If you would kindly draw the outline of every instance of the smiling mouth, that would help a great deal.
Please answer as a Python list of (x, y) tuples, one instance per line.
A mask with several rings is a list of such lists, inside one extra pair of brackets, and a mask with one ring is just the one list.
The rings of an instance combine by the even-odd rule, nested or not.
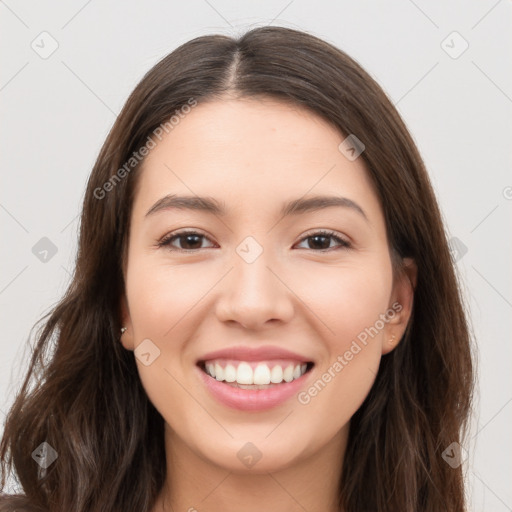
[(211, 378), (235, 388), (255, 390), (256, 389), (265, 389), (282, 385), (291, 382), (300, 378), (311, 370), (314, 366), (314, 362), (304, 362), (288, 360), (257, 361), (244, 361), (220, 359), (199, 362), (197, 364), (199, 368)]

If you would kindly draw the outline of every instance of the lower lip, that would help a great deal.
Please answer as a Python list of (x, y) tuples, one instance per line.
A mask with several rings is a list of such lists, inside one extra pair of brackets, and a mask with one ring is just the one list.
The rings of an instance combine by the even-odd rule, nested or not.
[(299, 392), (303, 385), (311, 370), (300, 377), (288, 383), (281, 383), (269, 388), (263, 389), (244, 389), (233, 387), (215, 379), (206, 373), (201, 368), (196, 367), (202, 380), (211, 394), (221, 403), (231, 408), (244, 411), (257, 411), (266, 410), (281, 405), (294, 395)]

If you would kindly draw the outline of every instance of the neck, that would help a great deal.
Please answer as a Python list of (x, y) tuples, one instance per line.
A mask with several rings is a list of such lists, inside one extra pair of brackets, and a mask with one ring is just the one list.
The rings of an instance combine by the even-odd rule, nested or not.
[(291, 512), (338, 512), (339, 488), (343, 460), (348, 432), (348, 425), (318, 451), (306, 458), (300, 458), (275, 471), (265, 471), (255, 472), (257, 465), (246, 471), (235, 471), (221, 467), (195, 453), (174, 434), (166, 424), (165, 437), (167, 468), (167, 480), (152, 512), (201, 512), (205, 510), (212, 512), (223, 512), (236, 509), (245, 512), (280, 512), (284, 510)]

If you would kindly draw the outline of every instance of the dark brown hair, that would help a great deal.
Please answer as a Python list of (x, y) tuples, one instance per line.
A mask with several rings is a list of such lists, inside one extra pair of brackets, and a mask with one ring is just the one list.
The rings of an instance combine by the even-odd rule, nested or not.
[[(383, 358), (375, 383), (366, 399), (351, 420), (349, 439), (339, 488), (340, 508), (347, 512), (463, 512), (465, 505), (462, 469), (449, 466), (440, 455), (452, 442), (461, 442), (466, 431), (473, 386), (471, 339), (462, 299), (437, 202), (420, 155), (399, 114), (377, 83), (348, 55), (324, 41), (301, 31), (275, 27), (260, 27), (236, 38), (219, 35), (203, 36), (187, 42), (160, 61), (143, 78), (128, 99), (102, 147), (87, 184), (81, 220), (78, 255), (72, 281), (61, 302), (42, 320), (27, 375), (6, 420), (1, 447), (3, 489), (13, 468), (23, 491), (18, 498), (4, 496), (0, 510), (26, 509), (50, 512), (121, 511), (142, 512), (151, 509), (165, 480), (165, 453), (163, 441), (163, 419), (149, 401), (141, 384), (132, 352), (125, 350), (119, 342), (120, 299), (125, 292), (122, 269), (139, 164), (100, 198), (98, 192), (146, 141), (150, 134), (192, 99), (198, 103), (230, 97), (269, 97), (303, 106), (330, 122), (344, 135), (354, 134), (366, 145), (362, 157), (382, 204), (391, 252), (415, 260), (418, 270), (412, 315), (405, 334), (397, 348)], [(44, 440), (58, 452), (58, 459), (43, 473), (30, 455)]]

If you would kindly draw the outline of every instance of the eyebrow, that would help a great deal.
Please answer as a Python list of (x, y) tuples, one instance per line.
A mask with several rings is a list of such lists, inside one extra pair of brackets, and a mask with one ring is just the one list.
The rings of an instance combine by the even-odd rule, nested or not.
[[(201, 211), (220, 216), (226, 216), (226, 208), (224, 204), (211, 197), (189, 196), (179, 196), (170, 194), (163, 197), (156, 202), (147, 212), (145, 218), (158, 212), (170, 209), (193, 210)], [(348, 208), (358, 213), (368, 222), (368, 218), (362, 208), (355, 202), (348, 198), (340, 196), (329, 196), (321, 195), (307, 198), (299, 198), (286, 203), (283, 205), (280, 213), (282, 217), (293, 215), (302, 214), (331, 207), (341, 207)]]

